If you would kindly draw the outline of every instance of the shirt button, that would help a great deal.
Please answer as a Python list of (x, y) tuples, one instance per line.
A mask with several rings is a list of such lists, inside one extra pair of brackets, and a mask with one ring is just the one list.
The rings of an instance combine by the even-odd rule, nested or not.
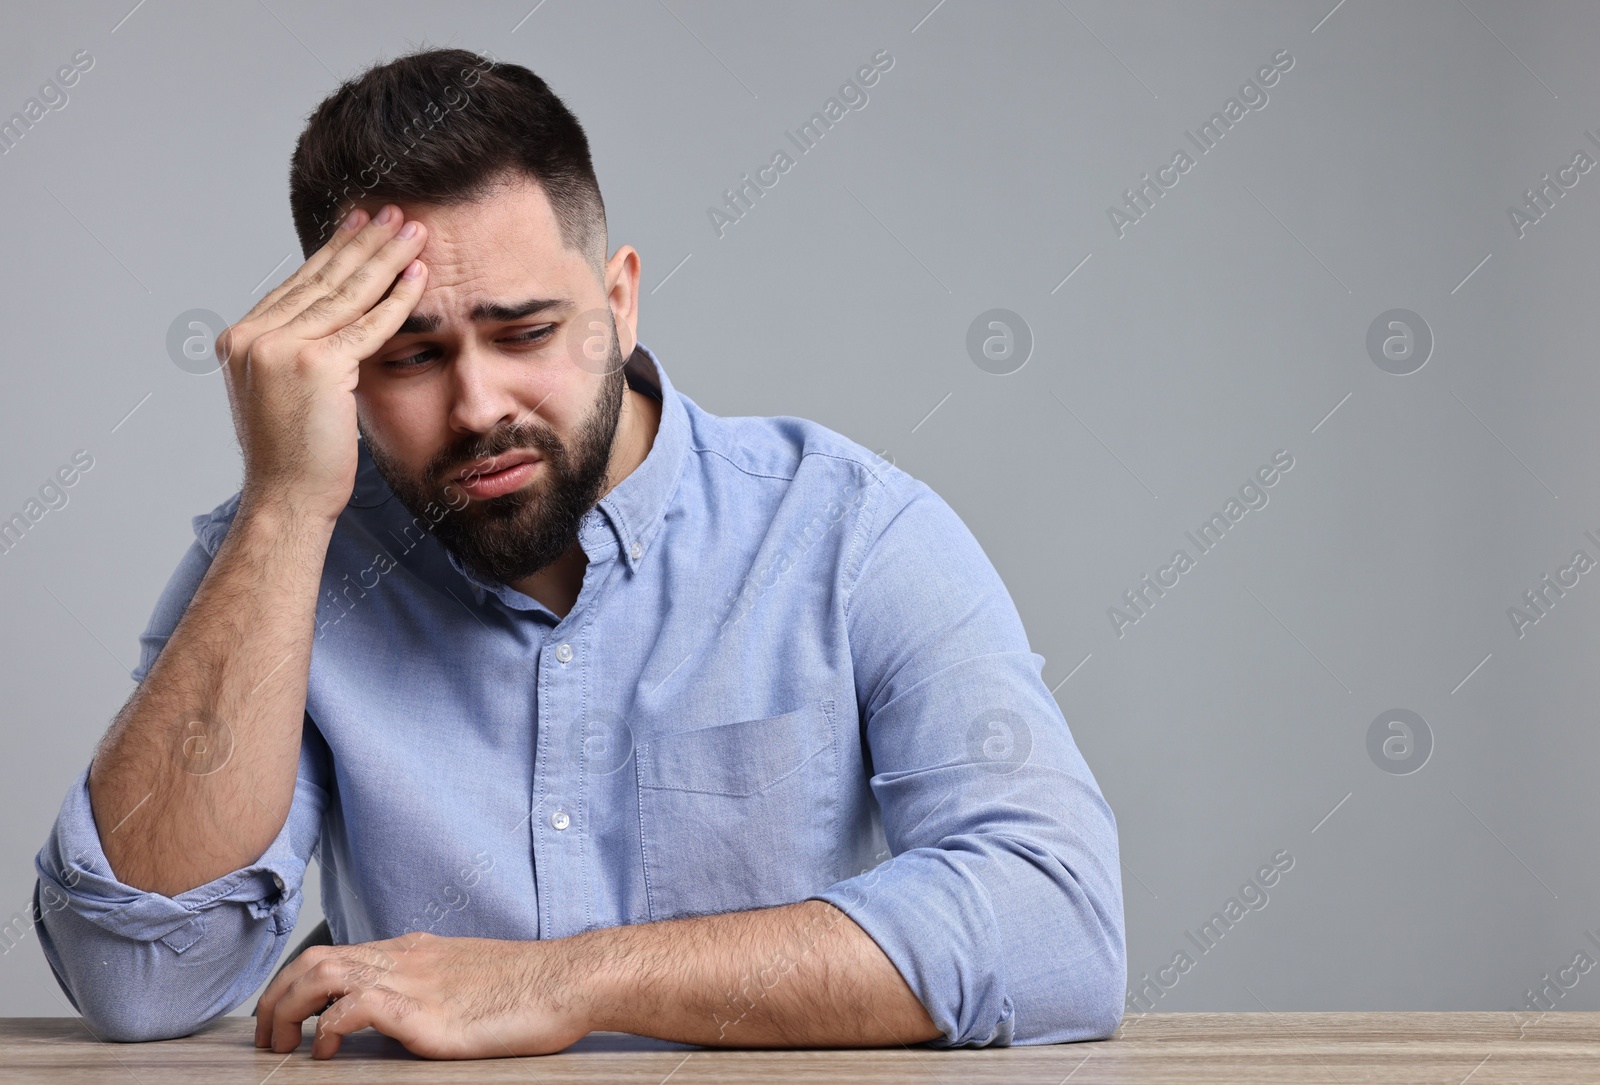
[(556, 657), (560, 662), (565, 663), (570, 662), (573, 657), (573, 649), (569, 643), (561, 643), (556, 650)]
[(279, 892), (285, 891), (286, 886), (280, 875), (274, 873), (271, 878)]
[(564, 830), (570, 825), (570, 819), (568, 814), (563, 810), (556, 810), (551, 816), (550, 821), (553, 828), (559, 831)]
[(637, 560), (641, 558), (643, 553), (643, 548), (641, 543), (635, 541), (630, 548), (630, 554), (633, 559)]

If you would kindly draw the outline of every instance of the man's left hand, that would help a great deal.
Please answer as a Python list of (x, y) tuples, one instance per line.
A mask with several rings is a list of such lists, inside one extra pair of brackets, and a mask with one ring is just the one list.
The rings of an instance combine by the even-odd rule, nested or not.
[(349, 945), (310, 947), (283, 970), (264, 992), (257, 1006), (256, 1046), (287, 1054), (300, 1045), (304, 1020), (320, 1013), (311, 1055), (322, 1060), (334, 1056), (345, 1036), (369, 1026), (401, 1042), (412, 1053), (429, 1058), (475, 1058), (553, 1053), (569, 1046), (591, 1031), (579, 993), (569, 983), (562, 955), (553, 944), (474, 938), (449, 938), (413, 932), (390, 940)]

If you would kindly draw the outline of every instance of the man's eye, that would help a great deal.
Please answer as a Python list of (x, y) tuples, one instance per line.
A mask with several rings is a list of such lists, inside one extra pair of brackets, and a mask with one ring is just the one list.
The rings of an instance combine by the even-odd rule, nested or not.
[[(413, 355), (384, 362), (383, 367), (390, 370), (401, 371), (417, 368), (430, 362), (436, 352), (430, 348)], [(548, 338), (553, 333), (553, 325), (547, 325), (508, 338), (504, 341), (519, 343), (538, 343)]]
[(414, 368), (423, 364), (430, 360), (430, 351), (422, 351), (417, 354), (403, 358), (388, 361), (383, 364), (384, 368), (394, 370), (404, 370)]

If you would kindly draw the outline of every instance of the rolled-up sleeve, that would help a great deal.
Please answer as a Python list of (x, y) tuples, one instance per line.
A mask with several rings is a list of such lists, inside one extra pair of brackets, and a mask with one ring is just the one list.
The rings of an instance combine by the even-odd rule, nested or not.
[[(37, 879), (33, 909), (40, 945), (61, 987), (96, 1035), (105, 1040), (152, 1040), (187, 1035), (240, 1004), (265, 979), (293, 933), (300, 907), (305, 869), (316, 848), (328, 798), (326, 749), (308, 716), (291, 812), (276, 838), (256, 862), (173, 897), (133, 888), (114, 877), (90, 805), (87, 768), (72, 783), (48, 838), (35, 860)], [(141, 683), (185, 611), (208, 567), (223, 527), (210, 517), (195, 517), (197, 538), (171, 577), (140, 640), (142, 657), (131, 677)]]
[(866, 527), (859, 565), (844, 608), (876, 797), (891, 858), (814, 896), (841, 908), (881, 946), (944, 1035), (933, 1046), (1033, 1044), (1104, 1038), (1116, 1029), (1123, 1011), (1126, 976), (1123, 907), (1115, 819), (1042, 678), (1043, 657), (1032, 652), (1012, 598), (979, 544), (954, 511), (930, 487), (892, 471), (910, 497), (882, 503), (881, 528)]

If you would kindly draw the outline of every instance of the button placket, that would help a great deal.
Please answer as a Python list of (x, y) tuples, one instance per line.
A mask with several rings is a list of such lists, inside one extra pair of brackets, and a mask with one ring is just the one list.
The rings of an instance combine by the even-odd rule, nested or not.
[[(582, 621), (551, 632), (558, 636), (565, 632), (570, 639), (546, 643), (539, 696), (541, 727), (547, 734), (539, 742), (535, 781), (537, 831), (534, 838), (535, 862), (540, 899), (540, 924), (543, 937), (559, 937), (583, 929), (589, 915), (591, 888), (582, 828), (580, 824), (582, 755), (581, 711), (584, 681), (577, 649)], [(566, 618), (578, 618), (577, 607)]]

